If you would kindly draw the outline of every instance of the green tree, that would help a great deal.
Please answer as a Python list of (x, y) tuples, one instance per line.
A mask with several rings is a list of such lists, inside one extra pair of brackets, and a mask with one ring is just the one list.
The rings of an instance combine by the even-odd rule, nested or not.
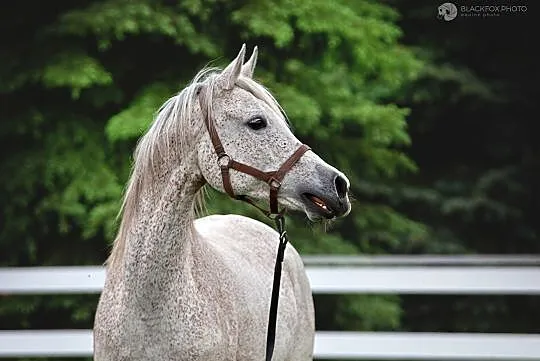
[[(393, 104), (393, 97), (417, 75), (423, 63), (406, 47), (398, 43), (401, 36), (396, 10), (373, 1), (252, 1), (187, 0), (175, 2), (140, 0), (81, 1), (76, 4), (38, 2), (10, 3), (11, 9), (0, 12), (4, 49), (0, 55), (0, 88), (2, 108), (0, 176), (3, 219), (0, 233), (1, 261), (2, 266), (99, 264), (104, 261), (116, 229), (115, 221), (136, 138), (144, 132), (161, 103), (181, 88), (208, 61), (222, 66), (236, 54), (242, 42), (262, 48), (256, 77), (272, 90), (287, 112), (297, 135), (328, 161), (346, 172), (350, 179), (357, 200), (349, 217), (332, 225), (330, 231), (308, 225), (304, 217), (296, 215), (289, 232), (294, 243), (303, 253), (383, 253), (397, 247), (402, 239), (423, 239), (426, 229), (397, 211), (380, 197), (391, 194), (399, 185), (398, 176), (417, 170), (415, 164), (402, 151), (411, 143), (406, 129), (407, 109)], [(11, 297), (0, 306), (3, 327), (91, 327), (96, 297)], [(388, 296), (318, 297), (318, 328), (387, 329), (397, 327), (401, 310), (396, 298)], [(260, 218), (254, 210), (211, 191), (210, 211), (243, 213)], [(58, 316), (43, 322), (43, 313)]]

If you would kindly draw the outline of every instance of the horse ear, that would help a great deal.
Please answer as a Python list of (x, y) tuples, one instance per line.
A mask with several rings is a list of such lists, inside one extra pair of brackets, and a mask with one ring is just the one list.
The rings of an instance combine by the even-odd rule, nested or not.
[(242, 67), (242, 75), (249, 78), (253, 78), (254, 71), (256, 66), (258, 53), (258, 49), (256, 45), (253, 50), (253, 52), (250, 58)]
[(242, 69), (242, 65), (244, 61), (246, 46), (247, 45), (243, 44), (237, 57), (222, 71), (217, 80), (219, 87), (225, 90), (231, 90), (234, 86), (236, 81), (240, 75)]

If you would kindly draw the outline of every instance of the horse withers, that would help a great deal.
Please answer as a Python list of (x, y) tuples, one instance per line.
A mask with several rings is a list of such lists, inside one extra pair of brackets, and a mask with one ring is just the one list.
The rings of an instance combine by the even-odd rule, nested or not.
[[(203, 69), (187, 87), (164, 103), (151, 126), (139, 142), (135, 151), (133, 168), (123, 201), (120, 227), (107, 263), (106, 279), (96, 313), (94, 329), (94, 357), (95, 361), (206, 360), (263, 360), (265, 355), (266, 330), (278, 234), (264, 223), (238, 215), (214, 215), (196, 219), (195, 209), (205, 184), (238, 198), (265, 202), (273, 199), (281, 207), (302, 211), (312, 220), (337, 218), (348, 214), (351, 208), (348, 196), (349, 181), (342, 173), (325, 162), (292, 134), (281, 107), (267, 89), (252, 79), (258, 51), (244, 64), (245, 44), (236, 58), (223, 71)], [(300, 361), (313, 359), (314, 313), (312, 294), (302, 261), (294, 247), (288, 246), (284, 256), (273, 361)], [(216, 147), (216, 136), (221, 145)]]

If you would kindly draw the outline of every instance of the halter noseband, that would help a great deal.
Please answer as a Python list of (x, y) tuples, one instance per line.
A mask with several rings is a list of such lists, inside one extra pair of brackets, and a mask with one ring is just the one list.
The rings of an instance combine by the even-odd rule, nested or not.
[[(217, 156), (217, 161), (221, 171), (223, 185), (226, 192), (229, 196), (235, 199), (244, 201), (254, 206), (270, 217), (274, 215), (282, 214), (278, 208), (278, 194), (281, 187), (281, 182), (286, 174), (310, 148), (308, 145), (302, 144), (281, 166), (277, 171), (264, 172), (260, 170), (232, 159), (225, 151), (222, 143), (216, 129), (214, 120), (208, 112), (200, 98), (202, 95), (202, 91), (199, 95), (199, 102), (205, 124)], [(230, 168), (252, 176), (267, 183), (270, 186), (269, 199), (270, 210), (266, 210), (257, 205), (253, 200), (246, 196), (239, 196), (235, 195), (232, 186), (230, 174)]]

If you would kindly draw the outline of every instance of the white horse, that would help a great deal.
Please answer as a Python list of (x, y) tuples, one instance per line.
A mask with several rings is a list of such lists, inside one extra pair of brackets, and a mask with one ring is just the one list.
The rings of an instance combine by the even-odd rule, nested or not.
[[(134, 165), (122, 206), (122, 220), (107, 266), (106, 280), (96, 313), (94, 329), (94, 357), (96, 361), (235, 360), (264, 360), (266, 331), (275, 256), (278, 243), (278, 233), (263, 223), (238, 215), (216, 215), (195, 219), (195, 208), (201, 188), (207, 184), (220, 191), (226, 191), (210, 135), (205, 126), (205, 117), (211, 119), (230, 158), (266, 172), (277, 170), (301, 144), (290, 130), (279, 104), (264, 87), (252, 79), (257, 56), (256, 47), (248, 63), (244, 64), (245, 44), (236, 58), (222, 71), (204, 70), (181, 92), (164, 103), (147, 133), (140, 139), (134, 155)], [(312, 220), (344, 216), (351, 210), (348, 195), (349, 181), (342, 173), (326, 163), (312, 151), (308, 151), (285, 173), (278, 195), (279, 205), (304, 212)], [(284, 258), (273, 360), (309, 360), (313, 359), (314, 309), (310, 286), (300, 257), (294, 247), (288, 246)], [(268, 200), (268, 184), (248, 174), (230, 170), (230, 183), (235, 194), (262, 201)]]

